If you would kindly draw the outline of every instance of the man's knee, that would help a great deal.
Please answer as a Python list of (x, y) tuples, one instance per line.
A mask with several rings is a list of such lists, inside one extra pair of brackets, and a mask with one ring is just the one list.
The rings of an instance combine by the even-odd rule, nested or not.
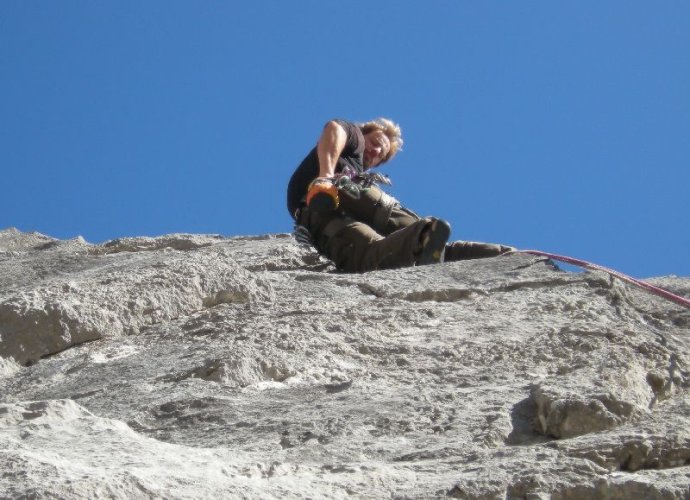
[(400, 229), (413, 225), (421, 219), (415, 212), (401, 206), (394, 207), (386, 224), (385, 228), (382, 232), (382, 234), (388, 235)]
[(350, 192), (345, 190), (341, 190), (341, 209), (348, 215), (359, 221), (364, 223), (372, 228), (378, 233), (385, 234), (390, 233), (387, 229), (392, 213), (399, 204), (394, 198), (375, 186), (374, 186), (354, 192)]

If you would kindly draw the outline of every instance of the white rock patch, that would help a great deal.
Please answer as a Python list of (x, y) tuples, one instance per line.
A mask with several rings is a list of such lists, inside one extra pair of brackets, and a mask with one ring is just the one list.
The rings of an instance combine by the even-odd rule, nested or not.
[[(543, 258), (521, 255), (355, 275), (339, 274), (312, 250), (297, 245), (287, 234), (224, 239), (215, 235), (170, 235), (157, 238), (124, 238), (96, 246), (79, 239), (61, 241), (42, 235), (5, 229), (0, 238), (0, 497), (227, 498), (439, 498), (690, 498), (690, 311), (595, 272), (563, 273)], [(689, 278), (665, 277), (652, 280), (680, 295), (690, 295)]]

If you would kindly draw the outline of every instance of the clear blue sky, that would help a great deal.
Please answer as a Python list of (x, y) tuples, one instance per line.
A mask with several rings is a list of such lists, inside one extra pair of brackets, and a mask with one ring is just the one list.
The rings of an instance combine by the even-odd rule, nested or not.
[(182, 232), (239, 235), (287, 232), (293, 228), (285, 206), (285, 186), (293, 170), (316, 141), (324, 123), (335, 116), (360, 121), (379, 116), (389, 116), (402, 125), (406, 148), (383, 171), (393, 178), (392, 194), (422, 215), (436, 215), (451, 221), (454, 238), (502, 242), (586, 259), (640, 277), (673, 274), (690, 277), (690, 195), (690, 3), (682, 1), (512, 1), (254, 1), (51, 1), (3, 0), (0, 5), (0, 228), (15, 227), (64, 239), (80, 235), (94, 243), (118, 237)]

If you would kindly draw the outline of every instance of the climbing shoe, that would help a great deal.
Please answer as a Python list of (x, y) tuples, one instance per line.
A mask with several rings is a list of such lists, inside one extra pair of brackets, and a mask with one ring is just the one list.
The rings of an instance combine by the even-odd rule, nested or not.
[(309, 186), (306, 199), (307, 204), (309, 208), (317, 212), (331, 212), (338, 208), (339, 204), (338, 188), (331, 179), (325, 178), (316, 178)]
[(416, 262), (417, 265), (425, 265), (443, 262), (445, 246), (450, 234), (451, 229), (448, 223), (439, 219), (433, 219), (422, 232), (420, 236), (420, 241), (421, 247)]

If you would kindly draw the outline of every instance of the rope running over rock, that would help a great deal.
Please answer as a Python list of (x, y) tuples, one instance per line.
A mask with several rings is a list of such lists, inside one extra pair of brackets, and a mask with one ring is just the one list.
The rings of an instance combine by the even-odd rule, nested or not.
[(597, 264), (574, 258), (536, 250), (517, 250), (509, 253), (522, 253), (546, 257), (569, 264), (588, 269), (602, 271), (607, 273), (621, 280), (644, 289), (656, 295), (688, 308), (690, 308), (690, 300), (659, 287), (650, 284), (609, 268)]

